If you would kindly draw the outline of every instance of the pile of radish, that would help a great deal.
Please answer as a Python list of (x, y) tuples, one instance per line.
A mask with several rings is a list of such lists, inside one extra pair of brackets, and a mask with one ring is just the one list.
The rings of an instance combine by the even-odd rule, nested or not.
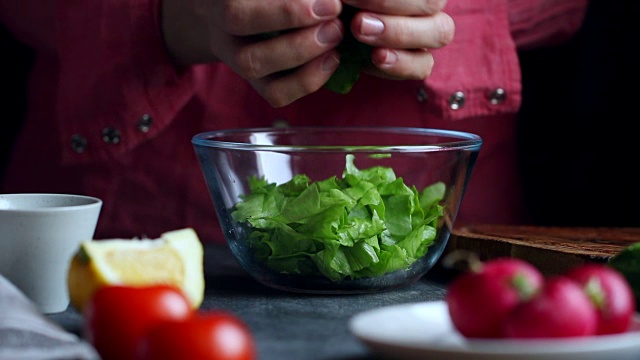
[(636, 305), (632, 289), (621, 273), (606, 264), (590, 263), (578, 266), (562, 274), (546, 277), (531, 263), (515, 258), (499, 258), (483, 262), (470, 262), (469, 270), (453, 280), (449, 287), (445, 298), (451, 319), (456, 329), (464, 336), (470, 338), (552, 338), (575, 337), (623, 333), (630, 329), (636, 309)]

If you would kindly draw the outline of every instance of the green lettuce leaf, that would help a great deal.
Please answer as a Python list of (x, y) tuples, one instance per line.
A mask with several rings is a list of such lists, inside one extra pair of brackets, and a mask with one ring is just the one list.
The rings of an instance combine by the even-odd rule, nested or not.
[(343, 24), (346, 31), (344, 38), (337, 48), (340, 55), (340, 63), (338, 67), (327, 82), (324, 87), (334, 92), (341, 94), (346, 94), (350, 92), (352, 88), (359, 78), (362, 68), (370, 62), (372, 46), (362, 43), (355, 39), (350, 30), (350, 23), (357, 10), (357, 9), (348, 5), (344, 5), (342, 12), (339, 17)]
[[(371, 52), (373, 48), (369, 45), (362, 43), (355, 39), (350, 30), (350, 22), (358, 9), (348, 5), (343, 5), (343, 9), (339, 17), (346, 31), (342, 41), (337, 47), (340, 57), (340, 64), (336, 70), (325, 84), (324, 88), (339, 94), (346, 94), (350, 92), (352, 88), (359, 78), (362, 70), (364, 66), (371, 62)], [(269, 39), (284, 33), (281, 31), (274, 31), (260, 34), (260, 38)]]
[(414, 186), (407, 186), (401, 178), (397, 178), (392, 168), (378, 166), (361, 170), (354, 165), (355, 157), (349, 153), (346, 157), (345, 169), (341, 178), (333, 177), (312, 183), (307, 175), (296, 175), (288, 182), (278, 185), (256, 177), (249, 178), (250, 193), (242, 195), (231, 214), (232, 218), (246, 227), (249, 234), (247, 239), (257, 258), (275, 271), (291, 274), (320, 275), (335, 281), (379, 276), (389, 272), (405, 269), (427, 253), (429, 247), (436, 238), (438, 221), (444, 215), (440, 202), (444, 199), (446, 187), (438, 181), (419, 192)]

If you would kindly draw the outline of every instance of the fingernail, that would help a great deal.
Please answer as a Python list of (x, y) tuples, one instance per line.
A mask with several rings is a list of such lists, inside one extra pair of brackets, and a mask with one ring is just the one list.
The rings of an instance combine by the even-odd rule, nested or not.
[(383, 22), (378, 19), (368, 16), (363, 16), (360, 31), (361, 35), (376, 35), (381, 34), (384, 30), (384, 26)]
[(337, 43), (341, 40), (343, 35), (342, 33), (342, 29), (338, 26), (336, 22), (332, 21), (327, 23), (320, 27), (317, 34), (317, 40), (322, 44), (332, 44)]
[(384, 66), (388, 66), (392, 65), (396, 63), (398, 59), (398, 57), (397, 52), (388, 50), (386, 52), (383, 64)]
[(393, 51), (387, 50), (385, 52), (383, 60), (375, 64), (382, 67), (387, 67), (392, 65), (396, 63), (398, 59), (398, 57), (397, 53)]
[(334, 16), (338, 14), (338, 8), (334, 0), (316, 0), (312, 7), (314, 14), (319, 17)]
[(322, 69), (327, 72), (332, 72), (336, 70), (340, 62), (339, 58), (333, 54), (330, 54), (324, 58), (322, 65)]

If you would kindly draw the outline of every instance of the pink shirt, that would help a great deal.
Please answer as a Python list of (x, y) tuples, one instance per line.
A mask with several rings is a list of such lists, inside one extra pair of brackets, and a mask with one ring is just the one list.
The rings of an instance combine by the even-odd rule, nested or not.
[[(322, 90), (283, 108), (272, 108), (244, 81), (223, 64), (201, 65), (179, 70), (170, 64), (158, 29), (158, 0), (62, 2), (29, 0), (1, 0), (0, 19), (20, 39), (35, 48), (37, 57), (30, 81), (29, 110), (1, 191), (6, 192), (64, 192), (94, 195), (105, 201), (95, 238), (157, 236), (164, 231), (193, 226), (204, 242), (222, 241), (222, 235), (191, 144), (191, 137), (198, 132), (224, 128), (282, 125), (398, 125), (463, 130), (481, 135), (484, 143), (456, 224), (477, 222), (510, 224), (527, 222), (516, 164), (515, 117), (521, 102), (521, 80), (516, 49), (561, 42), (579, 30), (586, 8), (587, 0), (449, 0), (446, 10), (456, 22), (456, 39), (447, 47), (434, 51), (436, 63), (432, 76), (425, 81), (391, 81), (363, 76), (347, 96)], [(451, 95), (463, 93), (464, 103), (456, 107)], [(495, 95), (503, 90), (505, 97)]]

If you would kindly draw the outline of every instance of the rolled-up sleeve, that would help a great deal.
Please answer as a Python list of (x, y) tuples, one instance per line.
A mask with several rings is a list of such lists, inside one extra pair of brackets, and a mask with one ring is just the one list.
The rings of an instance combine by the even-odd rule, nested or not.
[(566, 41), (578, 32), (584, 20), (588, 4), (588, 0), (540, 0), (536, 1), (526, 0), (510, 0), (508, 7), (511, 33), (518, 48), (523, 49), (560, 44)]
[[(165, 48), (158, 21), (159, 0), (78, 1), (74, 0), (45, 1), (27, 0), (4, 0), (0, 6), (1, 19), (16, 37), (35, 49), (38, 62), (46, 61), (58, 65), (52, 78), (56, 83), (48, 86), (55, 94), (53, 121), (58, 123), (60, 142), (65, 145), (77, 140), (80, 146), (63, 146), (61, 157), (63, 162), (70, 163), (100, 160), (122, 153), (151, 138), (166, 126), (194, 94), (193, 69), (178, 70), (172, 63)], [(99, 144), (105, 141), (118, 142), (118, 146), (82, 147), (82, 144)], [(40, 67), (36, 63), (36, 69), (46, 68), (52, 72), (52, 66)], [(148, 126), (151, 120), (154, 126)]]
[(444, 48), (433, 50), (435, 62), (433, 74), (426, 81), (428, 96), (432, 105), (431, 110), (439, 116), (452, 121), (456, 121), (487, 116), (512, 115), (519, 110), (522, 98), (521, 72), (518, 55), (518, 50), (532, 47), (557, 44), (567, 40), (579, 30), (586, 12), (587, 0), (535, 0), (457, 0), (448, 2), (445, 11), (452, 16), (456, 25), (456, 33), (453, 42)]
[[(453, 121), (504, 114), (515, 114), (521, 103), (521, 79), (516, 47), (510, 33), (507, 5), (507, 0), (460, 0), (448, 2), (445, 10), (453, 19), (456, 25), (454, 40), (448, 46), (433, 51), (435, 63), (433, 72), (426, 82), (433, 111), (438, 112), (438, 116)], [(492, 95), (497, 91), (502, 92), (503, 96), (496, 101), (492, 101)]]

